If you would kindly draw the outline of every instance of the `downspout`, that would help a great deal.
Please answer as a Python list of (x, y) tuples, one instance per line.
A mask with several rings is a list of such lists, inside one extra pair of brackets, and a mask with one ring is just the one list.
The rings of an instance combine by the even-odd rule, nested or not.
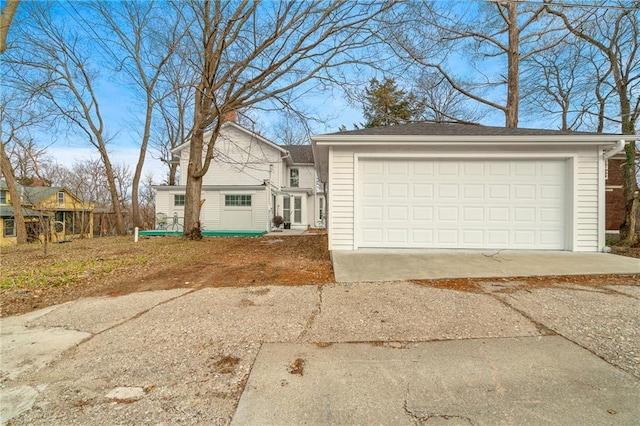
[(616, 155), (622, 151), (625, 147), (626, 143), (625, 140), (622, 139), (617, 141), (615, 146), (608, 151), (604, 152), (603, 158), (606, 160)]

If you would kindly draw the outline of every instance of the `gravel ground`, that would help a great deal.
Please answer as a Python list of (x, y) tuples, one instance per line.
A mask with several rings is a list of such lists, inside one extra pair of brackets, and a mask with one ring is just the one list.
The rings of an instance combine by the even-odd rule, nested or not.
[(402, 342), (543, 335), (555, 332), (584, 347), (620, 369), (640, 378), (640, 313), (638, 306), (639, 286), (582, 287), (567, 283), (554, 287), (520, 289), (501, 280), (500, 285), (487, 283), (474, 292), (441, 289), (405, 282), (341, 284), (292, 287), (207, 288), (133, 294), (116, 298), (91, 298), (65, 304), (32, 321), (31, 326), (58, 327), (89, 332), (91, 336), (45, 368), (30, 371), (2, 383), (2, 388), (26, 386), (39, 394), (32, 409), (13, 419), (13, 425), (90, 424), (194, 424), (223, 425), (230, 421), (261, 345), (270, 342), (313, 343), (320, 346), (332, 342), (382, 342), (386, 345), (402, 345)]
[(519, 310), (550, 329), (585, 348), (614, 365), (640, 379), (640, 287), (625, 286), (605, 287), (600, 288), (565, 285), (561, 288), (542, 288), (521, 290), (508, 294), (497, 294), (507, 304)]

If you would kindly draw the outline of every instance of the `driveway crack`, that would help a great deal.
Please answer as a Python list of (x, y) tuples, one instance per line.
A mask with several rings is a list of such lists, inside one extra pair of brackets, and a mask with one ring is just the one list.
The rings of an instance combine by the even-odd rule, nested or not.
[[(470, 417), (456, 414), (429, 413), (422, 415), (416, 413), (408, 408), (408, 401), (406, 398), (404, 401), (403, 407), (405, 414), (409, 416), (412, 420), (414, 425), (420, 426), (427, 423), (432, 419), (441, 419), (447, 421), (452, 419), (456, 419), (460, 421), (468, 423), (470, 425), (476, 425)], [(408, 392), (407, 395), (408, 398)]]
[(317, 287), (317, 304), (316, 309), (312, 312), (307, 321), (304, 328), (296, 340), (299, 342), (303, 340), (307, 336), (311, 329), (317, 317), (322, 313), (323, 295), (323, 284), (318, 284)]
[(488, 295), (492, 297), (499, 302), (505, 306), (515, 311), (528, 320), (533, 323), (536, 328), (541, 335), (551, 336), (552, 335), (559, 335), (556, 331), (548, 327), (535, 319), (524, 311), (515, 307), (499, 296), (497, 294), (484, 292)]
[(81, 342), (82, 343), (89, 341), (95, 337), (113, 329), (120, 326), (139, 318), (146, 314), (152, 310), (160, 306), (174, 301), (183, 297), (192, 294), (200, 289), (192, 289), (190, 290), (171, 298), (162, 301), (148, 308), (143, 310), (128, 318), (127, 318), (120, 322), (97, 332), (88, 337)]

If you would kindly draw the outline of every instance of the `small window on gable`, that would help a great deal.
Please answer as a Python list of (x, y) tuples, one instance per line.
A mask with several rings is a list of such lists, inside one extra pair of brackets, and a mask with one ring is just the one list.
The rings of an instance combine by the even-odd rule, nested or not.
[(251, 195), (225, 195), (225, 206), (230, 207), (251, 207)]
[(185, 195), (183, 194), (175, 194), (174, 197), (174, 206), (184, 206), (185, 204)]
[(0, 204), (7, 204), (7, 191), (0, 191)]
[(62, 191), (61, 191), (57, 193), (57, 200), (59, 204), (64, 204), (65, 200), (65, 193)]
[(290, 187), (299, 187), (299, 169), (290, 169)]

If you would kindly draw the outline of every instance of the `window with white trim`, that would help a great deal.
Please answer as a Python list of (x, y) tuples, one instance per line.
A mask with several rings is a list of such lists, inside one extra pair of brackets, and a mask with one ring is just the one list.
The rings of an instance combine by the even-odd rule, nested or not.
[(319, 220), (323, 220), (324, 218), (324, 197), (320, 197), (318, 198), (319, 208)]
[(174, 197), (174, 206), (184, 206), (185, 204), (185, 195), (183, 194), (175, 194)]
[(251, 207), (252, 195), (243, 195), (237, 194), (239, 195), (225, 195), (225, 206), (230, 207)]
[(57, 193), (57, 200), (59, 204), (64, 204), (65, 200), (65, 196), (64, 192), (61, 191)]
[(297, 169), (293, 168), (295, 169), (290, 169), (290, 187), (299, 187), (299, 169)]
[(7, 191), (0, 191), (0, 204), (7, 204)]

